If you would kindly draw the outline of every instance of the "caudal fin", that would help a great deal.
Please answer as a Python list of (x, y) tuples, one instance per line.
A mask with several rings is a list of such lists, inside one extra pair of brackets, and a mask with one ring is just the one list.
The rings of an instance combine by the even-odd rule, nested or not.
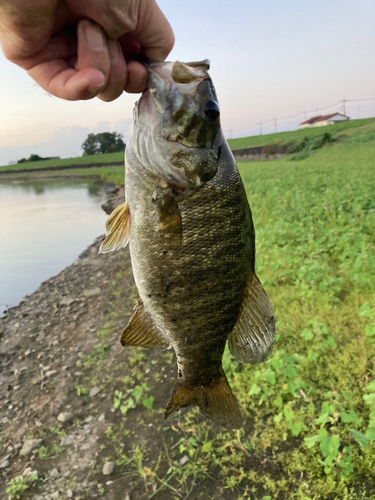
[(204, 386), (191, 387), (183, 381), (178, 380), (175, 385), (171, 399), (167, 406), (164, 417), (165, 419), (183, 407), (191, 405), (197, 405), (203, 415), (210, 419), (219, 425), (229, 429), (237, 429), (241, 427), (242, 423), (242, 418), (240, 408), (237, 401), (232, 392), (224, 373), (222, 371), (222, 376), (216, 380)]

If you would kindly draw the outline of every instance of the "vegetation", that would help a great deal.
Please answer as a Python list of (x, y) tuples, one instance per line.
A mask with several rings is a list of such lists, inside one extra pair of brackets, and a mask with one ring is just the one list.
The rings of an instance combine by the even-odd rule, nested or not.
[(119, 152), (123, 152), (125, 148), (125, 144), (122, 139), (124, 139), (122, 135), (116, 132), (111, 133), (107, 132), (95, 134), (90, 133), (85, 140), (82, 145), (83, 155), (93, 155), (113, 153)]
[(320, 135), (325, 132), (329, 132), (332, 136), (337, 135), (348, 136), (361, 134), (365, 131), (367, 127), (371, 128), (375, 122), (375, 118), (351, 120), (337, 124), (321, 128), (321, 127), (302, 129), (295, 131), (282, 132), (270, 134), (245, 137), (241, 138), (228, 140), (229, 146), (233, 150), (251, 147), (262, 146), (267, 144), (282, 143), (287, 143), (291, 141), (297, 141), (304, 138), (311, 138)]
[(6, 492), (8, 496), (8, 500), (13, 500), (23, 498), (26, 491), (31, 486), (38, 480), (38, 476), (35, 472), (31, 472), (25, 476), (20, 475), (10, 480), (7, 484)]
[(124, 161), (124, 152), (111, 153), (100, 155), (94, 155), (70, 158), (51, 160), (36, 161), (13, 165), (7, 165), (0, 167), (0, 172), (1, 169), (15, 171), (29, 169), (42, 168), (61, 167), (73, 165), (85, 165), (93, 163), (106, 163), (110, 164), (114, 162)]
[[(140, 498), (183, 499), (190, 498), (210, 499), (214, 493), (220, 498), (243, 500), (281, 500), (286, 498), (339, 500), (374, 499), (375, 445), (375, 311), (374, 291), (375, 259), (374, 253), (375, 185), (369, 181), (374, 176), (375, 128), (375, 124), (364, 133), (350, 135), (341, 141), (314, 151), (307, 157), (292, 162), (290, 156), (276, 161), (241, 163), (239, 167), (251, 205), (257, 234), (257, 272), (273, 304), (277, 321), (277, 337), (273, 351), (265, 363), (255, 366), (236, 363), (227, 350), (224, 357), (224, 369), (243, 410), (244, 426), (240, 431), (224, 431), (200, 416), (196, 409), (182, 412), (172, 421), (163, 422), (160, 400), (166, 397), (163, 382), (175, 377), (172, 352), (129, 348), (120, 366), (109, 361), (112, 350), (106, 348), (113, 323), (119, 325), (119, 318), (129, 317), (128, 302), (138, 296), (134, 286), (123, 287), (125, 277), (120, 271), (112, 286), (110, 321), (97, 338), (103, 342), (84, 360), (82, 384), (100, 384), (109, 396), (116, 420), (107, 430), (100, 461), (114, 460), (120, 478), (139, 482), (144, 492)], [(93, 475), (100, 473), (100, 465)]]
[(17, 164), (30, 162), (41, 161), (50, 160), (50, 158), (48, 157), (40, 157), (39, 155), (35, 154), (31, 154), (29, 158), (24, 158), (20, 160), (18, 160)]

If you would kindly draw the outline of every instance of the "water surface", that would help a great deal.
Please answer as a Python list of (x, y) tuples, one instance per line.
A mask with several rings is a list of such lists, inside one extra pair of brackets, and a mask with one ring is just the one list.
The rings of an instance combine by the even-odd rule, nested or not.
[(100, 235), (104, 233), (104, 224), (107, 217), (100, 205), (107, 199), (107, 195), (102, 187), (89, 180), (66, 179), (5, 181), (0, 179), (0, 316), (7, 307), (16, 306), (24, 296), (36, 290), (41, 282), (57, 274), (68, 265), (72, 264), (79, 254)]

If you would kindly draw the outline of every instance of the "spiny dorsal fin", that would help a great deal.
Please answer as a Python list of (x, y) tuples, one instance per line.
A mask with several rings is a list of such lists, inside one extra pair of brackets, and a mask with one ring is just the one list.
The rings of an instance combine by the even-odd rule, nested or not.
[(269, 300), (258, 278), (255, 274), (250, 280), (245, 290), (244, 297), (239, 315), (233, 329), (228, 338), (228, 346), (231, 353), (238, 361), (254, 364), (264, 361), (269, 351), (272, 346), (275, 333), (275, 323), (273, 310)]
[(106, 223), (106, 230), (107, 234), (105, 239), (100, 246), (99, 253), (105, 253), (123, 248), (127, 246), (130, 236), (130, 232), (131, 220), (129, 208), (126, 202), (125, 202), (114, 210), (111, 214)]
[(135, 307), (135, 312), (131, 318), (121, 337), (121, 343), (123, 346), (128, 345), (134, 346), (167, 348), (169, 346), (169, 342), (165, 340), (160, 332), (155, 326), (149, 314), (144, 309), (144, 305), (142, 299), (139, 299), (137, 304)]
[(233, 394), (223, 371), (221, 377), (204, 386), (200, 386), (192, 387), (182, 380), (178, 380), (175, 385), (171, 399), (167, 406), (164, 417), (165, 419), (183, 407), (191, 405), (197, 405), (203, 415), (210, 419), (219, 425), (229, 429), (237, 429), (241, 427), (242, 423), (242, 418), (240, 409), (237, 401)]

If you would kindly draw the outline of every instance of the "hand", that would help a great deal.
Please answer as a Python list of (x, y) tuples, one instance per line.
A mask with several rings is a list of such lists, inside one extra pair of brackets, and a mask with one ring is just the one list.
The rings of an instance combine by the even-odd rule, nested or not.
[(21, 67), (46, 91), (58, 97), (69, 100), (89, 99), (96, 96), (105, 101), (111, 101), (120, 96), (123, 91), (134, 93), (141, 92), (147, 87), (147, 73), (143, 65), (131, 59), (140, 53), (151, 59), (163, 61), (168, 55), (174, 44), (174, 36), (171, 27), (154, 0), (0, 0), (0, 41), (5, 57)]

